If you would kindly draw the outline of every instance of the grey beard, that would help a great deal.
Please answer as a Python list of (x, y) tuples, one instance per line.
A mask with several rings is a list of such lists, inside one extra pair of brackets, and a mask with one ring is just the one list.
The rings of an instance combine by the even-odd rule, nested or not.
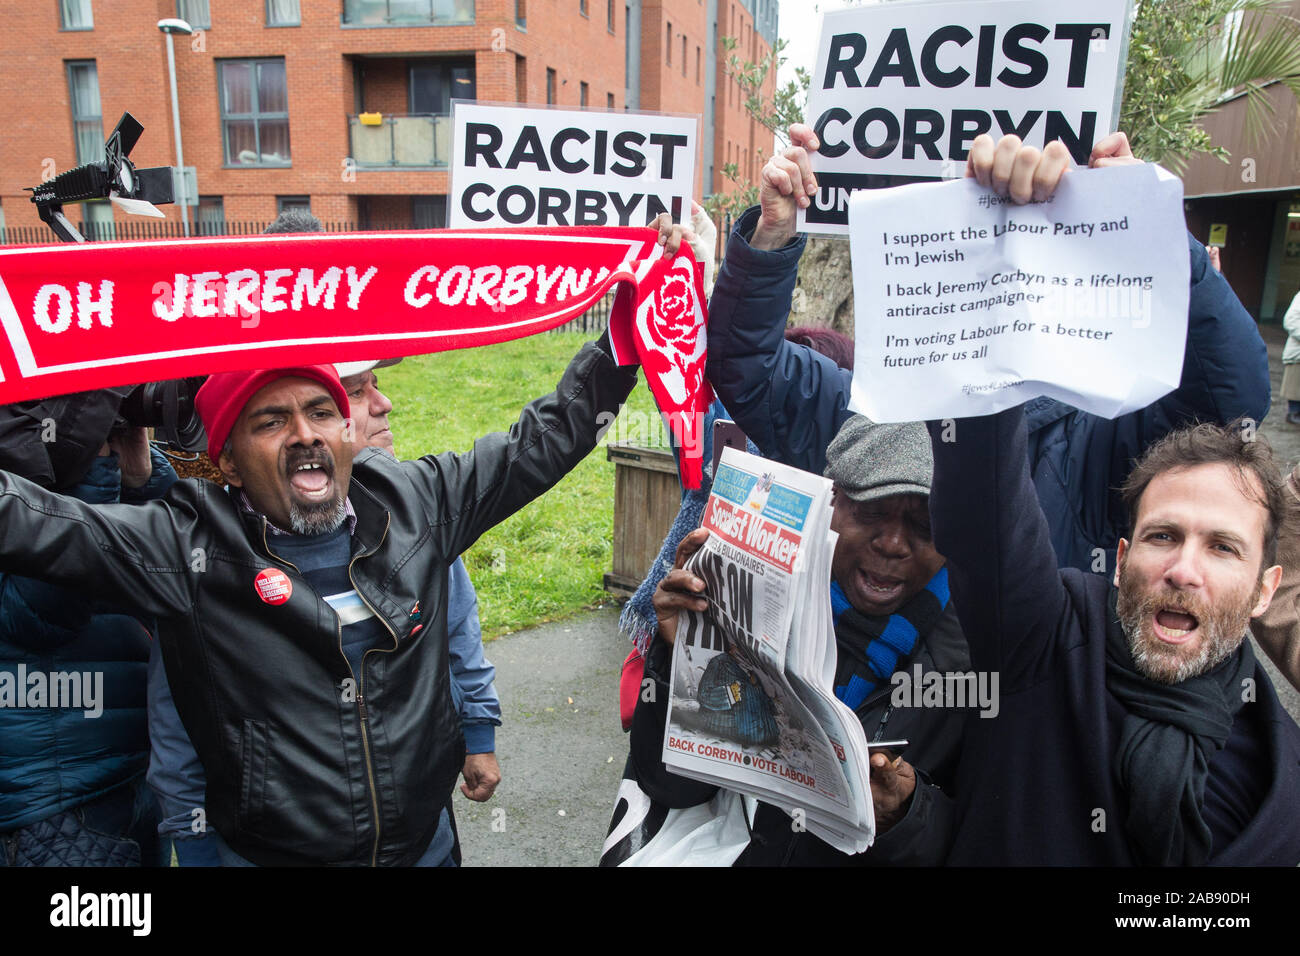
[(333, 533), (341, 527), (346, 519), (346, 508), (343, 499), (338, 499), (333, 503), (324, 503), (304, 508), (295, 503), (290, 504), (289, 514), (291, 530), (296, 534), (304, 536), (313, 536)]
[(1202, 612), (1201, 621), (1207, 632), (1196, 655), (1187, 659), (1171, 650), (1164, 650), (1146, 626), (1149, 608), (1143, 606), (1143, 602), (1129, 600), (1122, 587), (1117, 607), (1120, 623), (1128, 642), (1137, 670), (1149, 679), (1164, 684), (1178, 684), (1212, 670), (1234, 653), (1244, 638), (1247, 628), (1243, 627), (1241, 635), (1235, 639), (1226, 636), (1235, 628), (1224, 619), (1225, 615), (1213, 615)]

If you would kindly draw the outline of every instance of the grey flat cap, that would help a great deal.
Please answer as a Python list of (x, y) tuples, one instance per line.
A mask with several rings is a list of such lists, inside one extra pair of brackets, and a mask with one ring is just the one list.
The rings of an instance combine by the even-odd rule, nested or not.
[(929, 495), (933, 476), (933, 458), (929, 435), (924, 424), (919, 422), (878, 424), (861, 415), (854, 415), (846, 421), (828, 448), (825, 475), (855, 501), (868, 501), (900, 494)]

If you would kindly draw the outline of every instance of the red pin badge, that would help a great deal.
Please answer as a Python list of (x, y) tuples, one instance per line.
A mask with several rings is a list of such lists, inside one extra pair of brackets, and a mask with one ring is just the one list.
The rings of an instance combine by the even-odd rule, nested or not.
[(284, 572), (277, 568), (265, 568), (255, 576), (255, 587), (260, 598), (264, 602), (271, 605), (281, 605), (290, 599), (292, 591), (292, 582)]

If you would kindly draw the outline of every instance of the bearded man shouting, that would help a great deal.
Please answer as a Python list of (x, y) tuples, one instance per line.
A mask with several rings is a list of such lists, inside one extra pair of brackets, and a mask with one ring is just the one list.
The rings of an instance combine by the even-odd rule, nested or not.
[(1113, 577), (1056, 567), (1047, 524), (1030, 479), (1023, 412), (1018, 407), (993, 416), (958, 420), (955, 442), (942, 440), (942, 425), (930, 423), (936, 471), (930, 499), (935, 545), (948, 559), (951, 590), (976, 670), (1000, 673), (1000, 716), (968, 722), (958, 778), (958, 818), (949, 863), (1068, 865), (1296, 865), (1300, 860), (1300, 829), (1294, 819), (1300, 800), (1300, 729), (1283, 708), (1246, 638), (1250, 621), (1266, 611), (1283, 572), (1275, 563), (1283, 500), (1281, 478), (1268, 446), (1245, 427), (1203, 424), (1173, 432), (1144, 452), (1122, 490), (1131, 522)]

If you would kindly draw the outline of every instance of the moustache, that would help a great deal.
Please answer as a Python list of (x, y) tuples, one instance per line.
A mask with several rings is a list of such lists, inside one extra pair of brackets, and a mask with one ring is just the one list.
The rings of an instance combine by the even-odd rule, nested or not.
[(304, 465), (318, 465), (329, 477), (333, 477), (334, 471), (334, 459), (327, 449), (319, 448), (300, 452), (290, 452), (286, 457), (286, 473), (291, 476)]

